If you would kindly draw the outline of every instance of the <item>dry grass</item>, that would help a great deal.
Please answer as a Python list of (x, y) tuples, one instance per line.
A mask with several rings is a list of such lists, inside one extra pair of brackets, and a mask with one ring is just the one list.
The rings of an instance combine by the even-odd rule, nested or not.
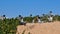
[[(31, 23), (27, 23), (27, 26), (19, 25), (17, 27), (17, 33), (16, 34), (20, 33), (18, 34), (20, 34), (24, 31), (22, 30), (26, 30), (25, 33), (26, 34), (28, 34), (29, 31), (31, 34), (60, 34), (60, 22), (56, 21), (57, 22), (45, 23), (34, 23), (32, 26)], [(28, 26), (28, 24), (29, 24), (29, 25)], [(30, 29), (30, 27), (31, 27), (31, 28)]]

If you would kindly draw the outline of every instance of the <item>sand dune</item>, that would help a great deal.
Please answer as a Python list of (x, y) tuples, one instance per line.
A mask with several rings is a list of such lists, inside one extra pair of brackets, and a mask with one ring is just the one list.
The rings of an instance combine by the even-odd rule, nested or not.
[[(17, 31), (16, 34), (20, 33), (19, 34), (22, 34), (22, 32), (25, 30), (25, 34), (28, 34), (28, 32), (30, 32), (30, 34), (60, 34), (60, 22), (57, 21), (56, 22), (51, 22), (51, 23), (34, 23), (33, 25), (32, 23), (27, 23), (27, 26), (19, 25), (17, 26)], [(32, 25), (31, 24), (32, 24)]]

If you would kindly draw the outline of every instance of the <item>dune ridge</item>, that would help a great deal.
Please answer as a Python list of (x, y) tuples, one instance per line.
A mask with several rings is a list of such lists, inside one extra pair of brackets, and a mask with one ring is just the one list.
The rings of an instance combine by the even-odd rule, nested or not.
[[(27, 25), (25, 26), (24, 25), (19, 25), (17, 26), (17, 31), (16, 34), (22, 34), (22, 32), (25, 30), (24, 34), (28, 34), (28, 32), (30, 32), (30, 34), (60, 34), (60, 22), (59, 21), (56, 21), (56, 22), (51, 22), (51, 23), (49, 23), (47, 22), (47, 23), (34, 23), (33, 25), (32, 23), (27, 23)], [(32, 24), (32, 25), (31, 24)]]

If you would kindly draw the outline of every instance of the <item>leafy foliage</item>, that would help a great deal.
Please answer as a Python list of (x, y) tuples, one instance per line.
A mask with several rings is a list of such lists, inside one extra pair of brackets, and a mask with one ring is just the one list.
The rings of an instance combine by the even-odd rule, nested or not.
[(16, 19), (11, 18), (13, 19), (8, 19), (0, 20), (0, 34), (15, 34), (16, 30), (16, 27), (19, 23), (20, 22)]
[(25, 21), (29, 23), (31, 23), (33, 19), (32, 17), (25, 17), (24, 20)]

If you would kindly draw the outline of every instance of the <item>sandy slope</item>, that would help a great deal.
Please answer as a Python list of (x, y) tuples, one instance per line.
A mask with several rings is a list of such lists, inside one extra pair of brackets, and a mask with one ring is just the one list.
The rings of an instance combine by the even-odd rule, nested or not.
[(28, 34), (29, 31), (31, 34), (60, 34), (60, 22), (56, 21), (58, 22), (46, 23), (35, 23), (31, 25), (32, 24), (28, 23), (27, 26), (22, 26), (24, 25), (19, 26), (21, 25), (17, 26), (17, 33), (16, 34), (20, 33), (18, 34), (20, 34), (25, 30), (26, 30), (25, 33), (26, 34)]

